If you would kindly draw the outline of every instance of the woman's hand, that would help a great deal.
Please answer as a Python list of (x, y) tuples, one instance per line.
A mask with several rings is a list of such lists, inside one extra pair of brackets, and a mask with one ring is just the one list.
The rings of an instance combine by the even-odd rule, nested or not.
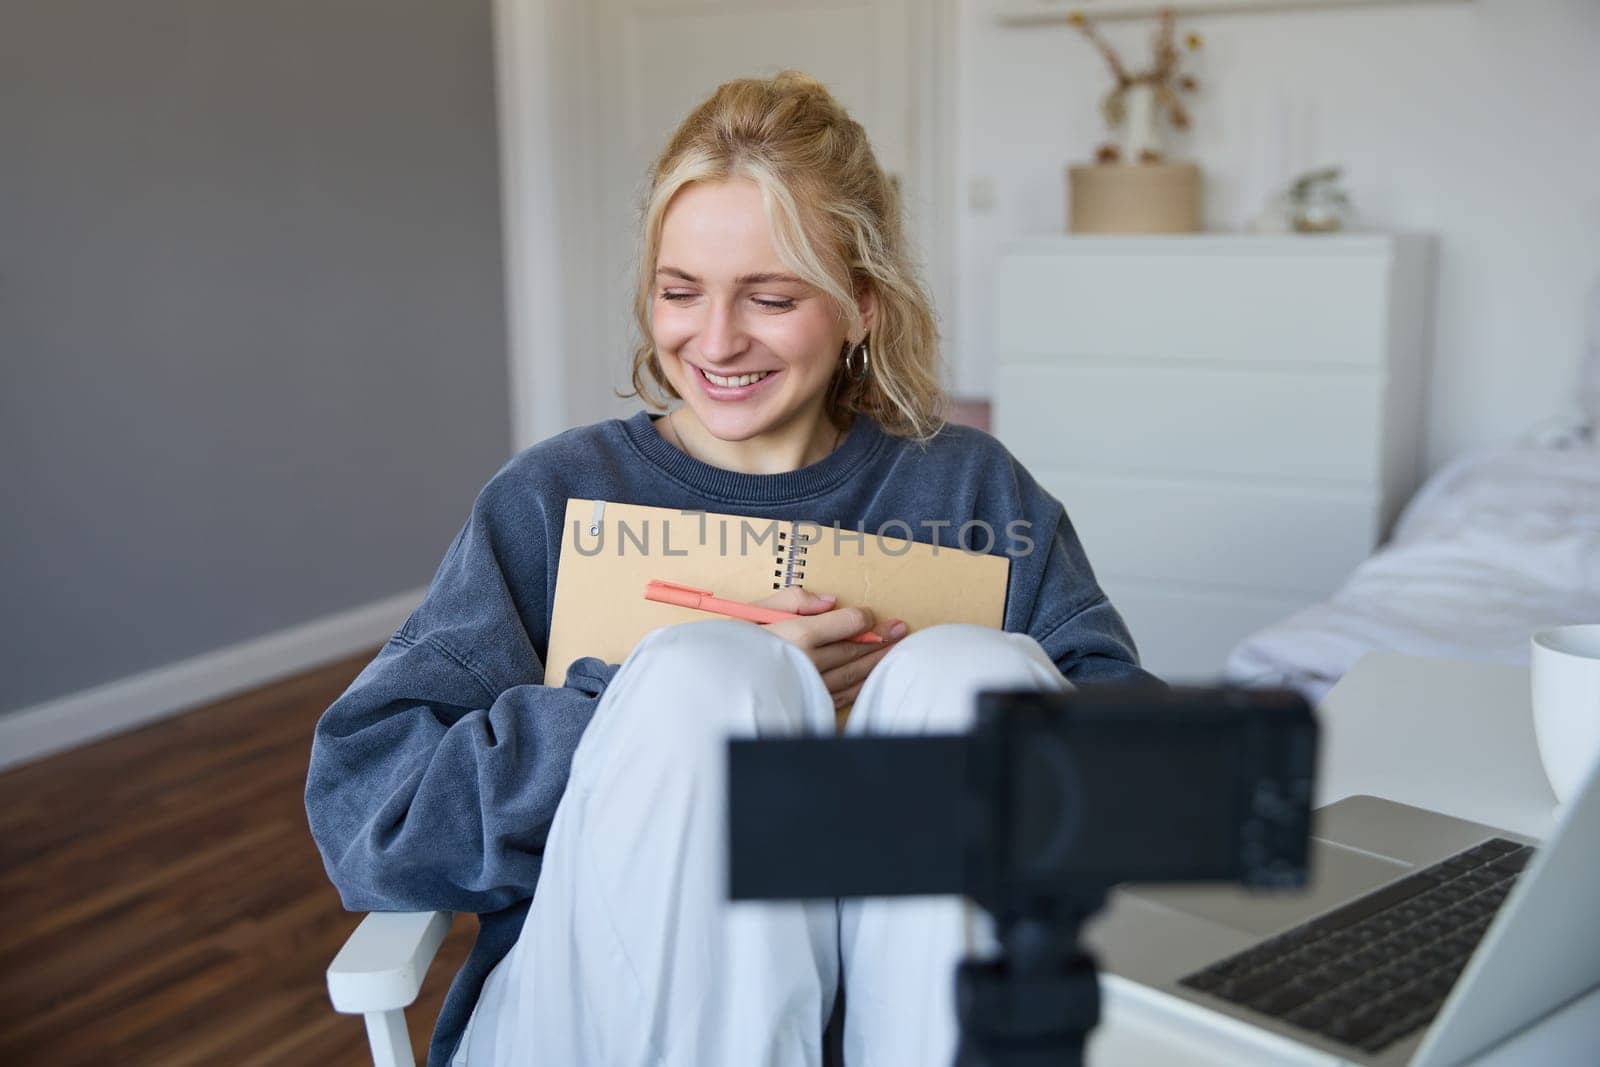
[[(820, 595), (794, 586), (755, 603), (761, 606), (799, 614), (805, 617), (766, 624), (765, 628), (789, 641), (806, 653), (822, 677), (837, 710), (847, 707), (854, 701), (867, 677), (898, 639), (906, 634), (906, 626), (901, 620), (891, 619), (878, 623), (871, 611), (863, 607), (837, 608), (833, 595)], [(886, 638), (882, 644), (856, 643), (847, 639), (870, 629)]]

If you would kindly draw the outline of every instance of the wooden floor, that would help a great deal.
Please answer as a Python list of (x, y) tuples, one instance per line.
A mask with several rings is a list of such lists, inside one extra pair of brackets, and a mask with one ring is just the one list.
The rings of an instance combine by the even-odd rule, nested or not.
[[(359, 918), (342, 909), (308, 833), (302, 799), (311, 734), (317, 717), (370, 657), (361, 656), (99, 743), (0, 774), (0, 1065), (369, 1064), (361, 1018), (333, 1013), (322, 972)], [(469, 949), (476, 921), (460, 916), (408, 1017), (419, 1063), (446, 987)]]

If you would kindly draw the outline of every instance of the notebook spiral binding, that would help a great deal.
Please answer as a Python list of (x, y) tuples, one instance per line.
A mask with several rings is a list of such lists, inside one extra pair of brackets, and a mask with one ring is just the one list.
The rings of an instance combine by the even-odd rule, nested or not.
[(773, 586), (775, 590), (803, 585), (805, 576), (805, 555), (815, 538), (802, 532), (798, 522), (792, 522), (787, 531), (780, 530), (777, 536), (780, 553), (775, 562), (782, 567), (782, 582), (774, 581)]

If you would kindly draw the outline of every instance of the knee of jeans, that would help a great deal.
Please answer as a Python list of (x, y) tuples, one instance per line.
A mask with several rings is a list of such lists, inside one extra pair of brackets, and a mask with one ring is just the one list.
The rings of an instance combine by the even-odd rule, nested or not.
[(1041, 648), (1027, 635), (1008, 633), (988, 627), (965, 624), (947, 624), (930, 627), (907, 636), (884, 659), (877, 669), (891, 674), (894, 684), (914, 684), (929, 692), (955, 692), (970, 693), (987, 688), (1033, 688), (1066, 684)]
[(1013, 634), (985, 626), (954, 623), (928, 627), (912, 633), (902, 639), (889, 656), (897, 658), (916, 659), (920, 668), (939, 666), (959, 670), (987, 663), (1003, 663), (1016, 664), (1036, 662), (1027, 645), (1033, 642), (1025, 635)]
[(804, 675), (816, 673), (806, 656), (793, 645), (755, 625), (741, 621), (717, 619), (674, 625), (654, 631), (639, 643), (625, 664), (635, 696), (630, 702), (652, 724), (665, 726), (667, 744), (695, 733), (684, 725), (703, 725), (721, 733), (785, 733), (788, 709), (798, 701), (785, 698), (811, 682)]

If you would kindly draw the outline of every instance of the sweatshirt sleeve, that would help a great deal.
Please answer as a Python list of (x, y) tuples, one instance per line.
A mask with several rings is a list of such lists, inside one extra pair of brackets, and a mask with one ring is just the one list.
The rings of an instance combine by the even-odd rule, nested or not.
[(522, 515), (501, 517), (487, 488), (444, 559), (422, 604), (320, 720), (315, 730), (306, 790), (307, 817), (329, 875), (348, 909), (495, 911), (532, 896), (549, 827), (566, 784), (573, 752), (617, 667), (589, 657), (574, 662), (565, 680), (547, 680), (529, 623), (542, 644), (555, 546), (548, 544), (550, 527)]
[(1037, 547), (1045, 556), (1039, 601), (1028, 631), (1074, 684), (1152, 682), (1156, 679), (1140, 667), (1135, 641), (1120, 614), (1094, 579), (1086, 555), (1063, 509), (1051, 536)]

